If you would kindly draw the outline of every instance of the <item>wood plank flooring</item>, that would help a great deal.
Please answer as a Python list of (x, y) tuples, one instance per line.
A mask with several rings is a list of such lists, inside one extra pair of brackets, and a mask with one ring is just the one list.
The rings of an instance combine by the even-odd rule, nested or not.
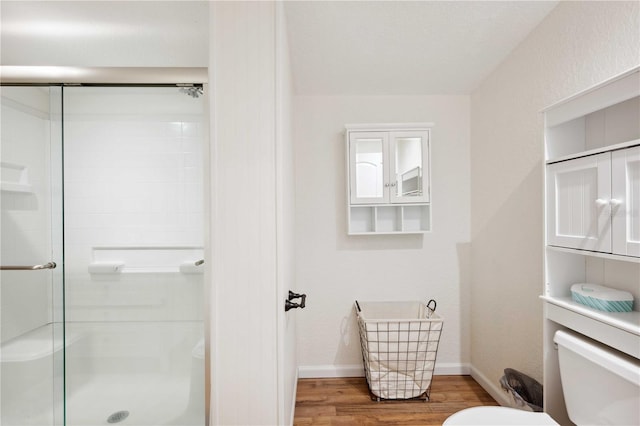
[(468, 407), (486, 405), (498, 405), (486, 391), (470, 376), (434, 376), (431, 388), (430, 401), (389, 401), (377, 402), (371, 400), (365, 378), (299, 379), (297, 390), (294, 426), (319, 425), (364, 425), (368, 426), (381, 425), (441, 425), (447, 417), (455, 412)]

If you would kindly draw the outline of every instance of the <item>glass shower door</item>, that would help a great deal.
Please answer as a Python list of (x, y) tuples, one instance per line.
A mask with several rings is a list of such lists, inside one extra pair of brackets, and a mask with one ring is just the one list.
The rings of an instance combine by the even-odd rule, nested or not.
[(1, 102), (0, 145), (0, 263), (2, 267), (0, 274), (0, 421), (3, 426), (44, 425), (64, 425), (64, 361), (65, 343), (63, 321), (62, 162), (61, 87), (33, 86), (1, 86), (0, 91)]
[(116, 424), (143, 426), (169, 425), (182, 426), (205, 424), (204, 404), (203, 259), (204, 232), (203, 195), (204, 104), (201, 90), (174, 86), (140, 87), (92, 86), (64, 88), (65, 274), (65, 331), (83, 337), (66, 352), (66, 425), (73, 426)]

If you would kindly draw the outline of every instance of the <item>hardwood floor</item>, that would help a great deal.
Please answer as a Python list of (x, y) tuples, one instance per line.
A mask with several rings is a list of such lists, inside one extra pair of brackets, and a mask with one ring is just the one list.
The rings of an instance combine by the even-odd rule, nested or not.
[(431, 388), (430, 401), (389, 401), (377, 402), (371, 400), (365, 378), (300, 379), (298, 383), (294, 426), (315, 425), (364, 425), (368, 426), (379, 425), (441, 425), (447, 417), (455, 412), (468, 407), (484, 405), (498, 405), (487, 392), (469, 376), (434, 376)]

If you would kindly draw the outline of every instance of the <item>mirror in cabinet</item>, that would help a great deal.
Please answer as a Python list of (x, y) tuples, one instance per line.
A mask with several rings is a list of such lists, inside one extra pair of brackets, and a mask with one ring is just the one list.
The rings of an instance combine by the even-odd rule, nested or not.
[(386, 133), (377, 132), (362, 132), (353, 135), (351, 143), (354, 155), (353, 182), (354, 182), (352, 198), (355, 202), (369, 200), (374, 201), (382, 201), (384, 197), (384, 186), (387, 179), (385, 176), (385, 161), (384, 150), (388, 143), (388, 137)]
[(404, 131), (373, 131), (347, 130), (348, 140), (349, 187), (351, 204), (398, 203), (410, 203), (429, 202), (429, 129)]
[(426, 135), (399, 133), (395, 132), (391, 136), (393, 155), (395, 159), (394, 165), (394, 170), (391, 175), (393, 176), (393, 181), (391, 185), (394, 199), (406, 197), (424, 197), (424, 187), (423, 180), (425, 164), (427, 163), (423, 157), (423, 150), (422, 148), (425, 143)]

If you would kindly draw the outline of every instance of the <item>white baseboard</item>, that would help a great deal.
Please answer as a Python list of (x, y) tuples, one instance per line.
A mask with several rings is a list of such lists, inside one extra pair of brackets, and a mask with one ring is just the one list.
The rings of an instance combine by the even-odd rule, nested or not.
[(502, 406), (506, 406), (508, 407), (512, 405), (507, 393), (499, 386), (491, 381), (475, 367), (471, 366), (471, 375), (482, 388), (488, 393)]
[(465, 363), (436, 363), (435, 369), (434, 371), (434, 375), (470, 375), (470, 368), (469, 364)]
[[(354, 365), (322, 365), (300, 366), (298, 369), (298, 376), (300, 379), (305, 378), (327, 378), (350, 377), (364, 377), (363, 365), (359, 364)], [(435, 368), (434, 375), (470, 375), (470, 370), (469, 364), (453, 363), (437, 363)]]
[(309, 378), (326, 378), (349, 377), (364, 377), (364, 371), (362, 365), (356, 365), (323, 365), (301, 366), (298, 367), (298, 375), (300, 379)]

